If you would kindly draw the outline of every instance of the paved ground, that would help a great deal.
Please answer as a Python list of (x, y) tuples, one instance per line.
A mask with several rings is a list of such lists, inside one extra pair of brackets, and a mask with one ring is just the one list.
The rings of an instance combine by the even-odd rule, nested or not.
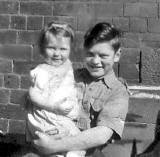
[(0, 143), (0, 157), (39, 157), (39, 156), (29, 152), (31, 152), (31, 151), (28, 146), (24, 146), (13, 144)]

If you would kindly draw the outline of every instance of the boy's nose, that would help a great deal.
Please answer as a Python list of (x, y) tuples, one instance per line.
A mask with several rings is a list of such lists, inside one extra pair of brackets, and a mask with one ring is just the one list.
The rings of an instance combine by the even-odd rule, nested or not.
[(100, 62), (100, 58), (98, 56), (94, 56), (93, 60), (92, 58), (92, 63), (95, 64), (99, 64)]

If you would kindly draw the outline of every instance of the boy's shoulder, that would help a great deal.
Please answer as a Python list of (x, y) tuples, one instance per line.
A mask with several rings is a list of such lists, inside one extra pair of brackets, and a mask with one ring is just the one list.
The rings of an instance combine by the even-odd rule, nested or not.
[(113, 89), (111, 90), (115, 92), (122, 91), (128, 91), (128, 86), (126, 80), (120, 77), (117, 77), (114, 72), (104, 78), (104, 82), (107, 87), (108, 88)]
[[(128, 93), (129, 96), (131, 92), (130, 92), (127, 82), (124, 78), (120, 77), (118, 77), (117, 80), (118, 80), (118, 84), (116, 88), (119, 88), (123, 91), (127, 91), (125, 92)], [(116, 89), (118, 90), (120, 89)]]

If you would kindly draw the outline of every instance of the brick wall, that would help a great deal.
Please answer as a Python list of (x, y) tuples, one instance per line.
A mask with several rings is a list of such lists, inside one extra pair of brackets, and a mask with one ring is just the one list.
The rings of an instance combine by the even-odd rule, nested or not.
[(133, 92), (133, 94), (130, 100), (129, 112), (127, 118), (126, 128), (124, 132), (123, 140), (114, 144), (108, 149), (108, 153), (114, 152), (112, 151), (119, 153), (123, 150), (123, 157), (128, 157), (130, 154), (132, 146), (132, 141), (135, 137), (139, 142), (138, 152), (142, 152), (147, 145), (153, 140), (157, 111), (160, 107), (160, 90), (159, 86), (160, 82), (160, 61), (160, 49), (159, 51), (160, 43), (160, 0), (75, 0), (4, 0), (0, 0), (0, 129), (1, 133), (0, 137), (0, 141), (9, 142), (24, 143), (24, 137), (18, 139), (17, 137), (25, 134), (25, 111), (23, 106), (25, 101), (24, 98), (29, 85), (28, 73), (30, 69), (34, 67), (41, 59), (38, 52), (37, 43), (38, 36), (41, 29), (45, 24), (52, 20), (59, 21), (64, 21), (70, 23), (74, 28), (76, 32), (76, 39), (74, 49), (71, 55), (71, 58), (74, 63), (75, 67), (81, 65), (83, 55), (82, 44), (84, 32), (88, 29), (88, 27), (100, 21), (106, 21), (114, 24), (123, 31), (122, 46), (122, 56), (120, 62), (115, 67), (117, 75), (125, 78)]

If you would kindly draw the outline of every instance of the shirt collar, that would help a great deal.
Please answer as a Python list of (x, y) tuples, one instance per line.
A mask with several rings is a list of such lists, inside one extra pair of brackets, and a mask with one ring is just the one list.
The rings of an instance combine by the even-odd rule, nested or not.
[(116, 86), (118, 80), (115, 75), (114, 71), (109, 72), (107, 75), (105, 75), (103, 79), (104, 79), (104, 83), (110, 88), (112, 88)]

